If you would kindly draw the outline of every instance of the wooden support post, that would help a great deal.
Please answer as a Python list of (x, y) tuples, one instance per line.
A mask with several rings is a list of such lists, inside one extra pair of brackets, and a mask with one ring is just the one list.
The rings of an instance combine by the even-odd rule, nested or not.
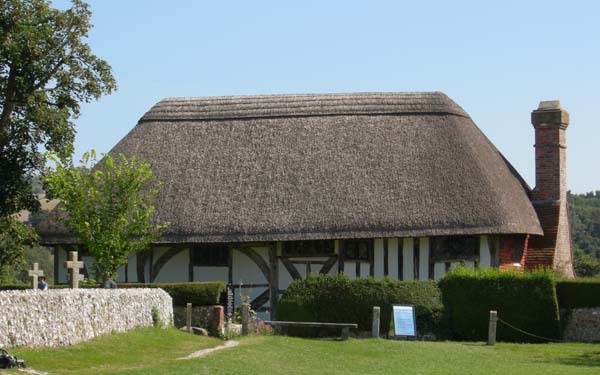
[(277, 242), (276, 244), (272, 244), (269, 248), (269, 266), (270, 270), (269, 277), (269, 286), (270, 290), (269, 294), (270, 308), (270, 318), (273, 320), (276, 316), (276, 306), (278, 299), (279, 285), (278, 280), (279, 282), (278, 264), (279, 262), (277, 257), (281, 252), (282, 242)]
[(372, 337), (375, 338), (379, 338), (380, 324), (380, 307), (378, 306), (374, 306), (373, 309), (372, 333)]
[(192, 303), (187, 303), (186, 308), (186, 325), (187, 331), (188, 333), (192, 333)]
[(242, 329), (242, 335), (248, 335), (249, 331), (249, 313), (250, 305), (247, 303), (243, 303), (241, 306)]
[(497, 319), (497, 311), (490, 311), (489, 320), (488, 336), (488, 340), (487, 344), (490, 345), (494, 345), (496, 341), (496, 337)]

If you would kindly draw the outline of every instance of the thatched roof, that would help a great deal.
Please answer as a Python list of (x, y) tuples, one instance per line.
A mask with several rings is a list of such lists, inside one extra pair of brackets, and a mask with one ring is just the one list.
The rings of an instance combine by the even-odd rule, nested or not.
[[(154, 172), (164, 184), (157, 198), (155, 219), (172, 223), (159, 242), (262, 241), (312, 239), (507, 233), (542, 233), (536, 214), (528, 197), (528, 187), (461, 108), (442, 93), (359, 93), (353, 94), (253, 96), (164, 99), (142, 117), (137, 125), (111, 152), (138, 156), (150, 162)], [(66, 233), (51, 220), (41, 226), (46, 243), (65, 243)]]

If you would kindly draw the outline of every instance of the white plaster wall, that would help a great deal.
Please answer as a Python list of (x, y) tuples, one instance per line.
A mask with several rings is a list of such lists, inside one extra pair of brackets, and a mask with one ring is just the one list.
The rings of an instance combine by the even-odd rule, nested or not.
[(222, 281), (227, 283), (229, 274), (228, 267), (194, 267), (194, 281)]
[(403, 249), (402, 253), (403, 259), (403, 280), (414, 280), (414, 245), (413, 238), (403, 238)]
[(128, 261), (128, 278), (129, 282), (138, 282), (137, 271), (137, 254), (133, 254), (129, 256)]
[(330, 275), (337, 275), (338, 273), (338, 262), (336, 261), (331, 268), (327, 274)]
[[(302, 279), (306, 278), (307, 276), (307, 269), (306, 264), (294, 264), (295, 267), (299, 273)], [(287, 270), (286, 271), (287, 273)]]
[(293, 280), (292, 276), (290, 274), (285, 267), (281, 261), (282, 260), (278, 260), (279, 264), (279, 288), (282, 289), (287, 289), (289, 285)]
[[(232, 258), (233, 256), (232, 265), (232, 282), (235, 284), (241, 283), (246, 284), (265, 284), (268, 282), (260, 269), (248, 256), (236, 249), (233, 249)], [(265, 261), (268, 265), (268, 248), (265, 247), (261, 248), (253, 248)]]
[(445, 274), (446, 273), (445, 268), (445, 263), (443, 262), (438, 262), (434, 264), (434, 278), (436, 281), (441, 279)]
[(384, 273), (384, 239), (374, 239), (374, 278), (382, 278), (385, 276)]
[(125, 266), (122, 266), (118, 268), (116, 272), (117, 272), (117, 282), (124, 282), (126, 281), (125, 274), (126, 273)]
[(361, 261), (360, 268), (360, 277), (369, 277), (370, 275), (370, 263), (362, 262)]
[(491, 265), (491, 255), (488, 241), (488, 237), (486, 235), (482, 235), (481, 237), (480, 235), (480, 267), (483, 268), (489, 268)]
[(356, 272), (356, 262), (349, 261), (345, 261), (344, 264), (344, 273), (347, 277), (351, 279), (355, 279), (357, 277)]
[[(166, 263), (155, 276), (154, 282), (160, 283), (163, 282), (189, 282), (189, 249), (186, 248), (181, 250)], [(168, 249), (158, 249), (154, 255), (154, 262), (157, 262), (161, 255), (165, 253)]]

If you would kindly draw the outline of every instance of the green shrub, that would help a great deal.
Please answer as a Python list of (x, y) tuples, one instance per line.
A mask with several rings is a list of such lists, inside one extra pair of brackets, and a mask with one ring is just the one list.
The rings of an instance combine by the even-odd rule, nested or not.
[(559, 307), (562, 308), (569, 309), (583, 307), (600, 307), (600, 278), (578, 278), (574, 279), (561, 280), (556, 282), (556, 289)]
[[(173, 305), (185, 305), (189, 302), (196, 306), (209, 305), (216, 305), (220, 304), (221, 299), (226, 289), (226, 284), (222, 282), (191, 282), (189, 283), (156, 283), (152, 284), (136, 283), (124, 283), (118, 284), (118, 288), (161, 288), (167, 292), (173, 299)], [(30, 285), (1, 285), (0, 290), (21, 290), (30, 289)], [(50, 289), (58, 289), (67, 288), (67, 285), (52, 285)], [(87, 285), (82, 288), (98, 288), (98, 285)]]
[[(559, 315), (553, 276), (550, 271), (538, 271), (530, 273), (501, 272), (495, 269), (489, 269), (476, 271), (460, 268), (447, 274), (439, 283), (442, 292), (445, 309), (453, 338), (461, 340), (486, 340), (488, 332), (489, 310), (497, 310), (499, 318), (525, 331), (544, 337), (555, 338), (559, 337)], [(497, 331), (497, 339), (503, 341), (536, 342), (536, 339), (518, 332), (498, 322)]]
[(389, 332), (390, 326), (392, 304), (411, 304), (415, 305), (418, 332), (422, 334), (427, 333), (439, 333), (443, 307), (441, 301), (440, 291), (434, 281), (400, 281), (389, 279), (360, 278), (351, 280), (344, 275), (332, 276), (319, 275), (302, 280), (297, 280), (291, 283), (277, 305), (277, 319), (288, 321), (305, 321), (351, 323), (357, 323), (360, 330), (371, 330), (373, 306), (381, 306), (381, 331), (384, 335)]

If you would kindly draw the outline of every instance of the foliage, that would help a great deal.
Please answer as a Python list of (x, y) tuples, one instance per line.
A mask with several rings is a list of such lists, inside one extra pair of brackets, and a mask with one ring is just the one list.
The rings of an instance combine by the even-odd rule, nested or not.
[(560, 280), (556, 282), (556, 289), (559, 307), (569, 309), (583, 307), (600, 307), (600, 278), (578, 278), (574, 279), (570, 279)]
[(321, 275), (292, 282), (277, 304), (277, 320), (352, 323), (357, 323), (360, 330), (371, 330), (373, 306), (381, 306), (381, 331), (384, 335), (388, 333), (390, 326), (392, 304), (414, 304), (417, 318), (417, 329), (420, 334), (429, 333), (439, 333), (442, 310), (440, 291), (433, 281), (398, 281), (387, 278), (383, 279), (366, 278), (350, 279), (344, 275), (330, 276)]
[[(580, 250), (585, 254), (589, 255), (596, 260), (600, 260), (600, 191), (583, 194), (573, 194), (568, 191), (568, 196), (570, 220), (574, 248)], [(590, 275), (577, 274), (580, 276), (592, 276)]]
[(5, 274), (10, 270), (20, 266), (24, 263), (24, 260), (27, 246), (37, 242), (38, 238), (34, 230), (29, 226), (20, 222), (11, 216), (0, 216), (0, 281), (6, 282), (8, 280), (2, 280)]
[(41, 246), (37, 246), (29, 246), (25, 247), (24, 262), (14, 269), (14, 273), (15, 281), (26, 283), (30, 283), (31, 279), (28, 275), (28, 272), (34, 263), (38, 263), (40, 269), (44, 271), (47, 283), (52, 284), (54, 279), (54, 269), (53, 258), (50, 252), (47, 248)]
[[(498, 317), (519, 328), (540, 336), (555, 338), (559, 337), (559, 314), (553, 275), (549, 270), (541, 270), (529, 273), (501, 272), (496, 269), (474, 270), (459, 268), (446, 274), (439, 284), (442, 292), (445, 309), (454, 339), (465, 340), (482, 340), (487, 338), (489, 317), (489, 310), (498, 311)], [(535, 341), (534, 339), (511, 329), (498, 322), (497, 334), (498, 340), (524, 342)]]
[(370, 339), (341, 341), (329, 340), (310, 340), (291, 337), (273, 336), (253, 336), (240, 339), (240, 345), (196, 360), (176, 360), (198, 350), (223, 345), (223, 341), (219, 339), (188, 334), (174, 329), (162, 329), (146, 328), (123, 333), (104, 336), (82, 344), (60, 348), (36, 349), (16, 348), (11, 353), (27, 360), (28, 367), (53, 374), (127, 374), (180, 375), (203, 374), (286, 374), (302, 375), (323, 374), (345, 375), (364, 374), (400, 374), (405, 375), (428, 374), (445, 375), (466, 374), (505, 375), (544, 375), (551, 374), (572, 375), (597, 374), (600, 362), (597, 344), (568, 343), (527, 345), (506, 343), (499, 343), (492, 347), (479, 343), (435, 342), (414, 342)]
[(575, 272), (577, 276), (582, 277), (589, 277), (600, 276), (600, 261), (596, 259), (592, 256), (583, 252), (580, 248), (575, 248), (573, 254), (574, 257), (573, 262)]
[(160, 314), (158, 309), (156, 306), (152, 306), (151, 313), (153, 325), (153, 327), (158, 328), (162, 328), (164, 324), (161, 319), (160, 316)]
[(5, 0), (0, 3), (0, 216), (11, 214), (23, 209), (34, 211), (40, 206), (31, 191), (30, 178), (44, 166), (44, 159), (40, 153), (41, 148), (55, 152), (63, 159), (72, 155), (75, 131), (72, 119), (80, 114), (80, 102), (89, 102), (113, 91), (117, 87), (108, 63), (94, 55), (85, 40), (91, 27), (91, 13), (87, 4), (79, 0), (72, 0), (72, 8), (64, 10), (51, 9), (49, 0)]
[(84, 153), (82, 160), (83, 167), (77, 168), (68, 162), (63, 162), (52, 156), (57, 168), (47, 173), (45, 182), (51, 198), (59, 198), (61, 202), (59, 209), (67, 214), (59, 218), (75, 237), (76, 236), (95, 259), (94, 264), (96, 279), (101, 280), (113, 277), (118, 267), (126, 264), (130, 254), (145, 250), (152, 241), (160, 236), (167, 224), (153, 224), (150, 219), (154, 210), (153, 201), (160, 185), (153, 174), (148, 163), (135, 157), (128, 158), (120, 153), (115, 161), (110, 155), (104, 155), (103, 159), (97, 163), (95, 151)]
[(221, 282), (192, 282), (194, 283), (152, 284), (165, 290), (173, 299), (173, 305), (186, 305), (187, 303), (191, 303), (196, 306), (207, 305), (218, 305), (222, 296), (226, 289), (225, 283)]

